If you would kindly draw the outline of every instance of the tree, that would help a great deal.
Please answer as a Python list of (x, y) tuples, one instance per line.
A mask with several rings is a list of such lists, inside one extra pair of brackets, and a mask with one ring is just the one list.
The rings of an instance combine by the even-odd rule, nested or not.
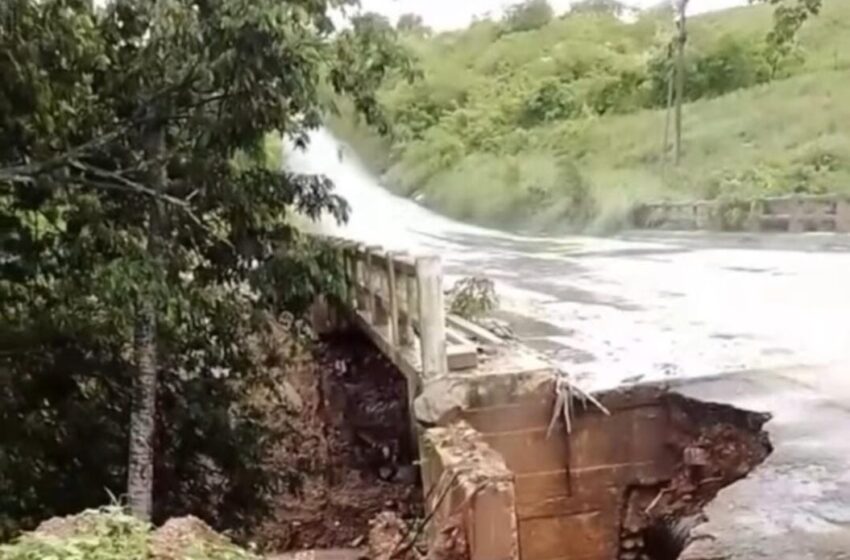
[(676, 3), (676, 23), (677, 27), (676, 48), (675, 83), (675, 164), (678, 166), (681, 160), (682, 152), (682, 111), (685, 93), (685, 47), (687, 40), (687, 7), (690, 0), (674, 0)]
[[(318, 91), (327, 82), (338, 93), (349, 96), (370, 122), (381, 119), (374, 91), (395, 67), (410, 75), (409, 59), (394, 46), (391, 28), (360, 19), (352, 29), (335, 34), (329, 11), (348, 0), (204, 0), (116, 0), (100, 8), (88, 0), (9, 0), (0, 9), (0, 219), (6, 227), (0, 242), (4, 331), (26, 336), (50, 317), (34, 314), (46, 300), (60, 293), (76, 327), (91, 321), (113, 325), (117, 348), (132, 344), (133, 394), (129, 432), (128, 498), (135, 515), (149, 519), (152, 509), (155, 419), (163, 333), (181, 331), (172, 314), (185, 306), (200, 313), (212, 312), (221, 295), (244, 285), (264, 294), (257, 282), (274, 276), (277, 253), (296, 235), (287, 217), (292, 208), (314, 218), (324, 211), (344, 220), (348, 209), (324, 177), (295, 175), (257, 165), (242, 169), (232, 164), (237, 153), (256, 153), (267, 131), (275, 130), (303, 147), (311, 130), (320, 124), (323, 107)], [(92, 318), (76, 316), (85, 308), (77, 300), (93, 297), (104, 315)], [(31, 349), (21, 345), (9, 361)]]
[(554, 16), (554, 12), (548, 0), (524, 0), (524, 1), (513, 5), (508, 8), (503, 19), (508, 32), (514, 32), (527, 31), (540, 28), (549, 23)]
[(822, 0), (753, 0), (771, 4), (775, 6), (773, 27), (767, 36), (767, 57), (771, 72), (771, 76), (775, 76), (778, 71), (782, 61), (791, 53), (797, 34), (809, 17), (818, 15), (822, 7)]
[(427, 36), (431, 34), (432, 30), (425, 24), (423, 19), (420, 15), (412, 13), (408, 13), (400, 16), (397, 21), (396, 25), (396, 29), (401, 32), (409, 33), (420, 36)]

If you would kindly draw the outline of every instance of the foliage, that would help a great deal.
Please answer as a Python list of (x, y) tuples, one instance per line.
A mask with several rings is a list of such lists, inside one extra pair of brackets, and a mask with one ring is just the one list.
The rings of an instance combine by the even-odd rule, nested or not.
[[(767, 82), (770, 78), (770, 71), (763, 46), (755, 40), (724, 34), (700, 49), (693, 49), (685, 56), (685, 98), (690, 101), (714, 97)], [(659, 50), (650, 61), (647, 68), (650, 84), (650, 105), (661, 108), (666, 105), (668, 84), (673, 62), (667, 53)]]
[(628, 12), (628, 6), (617, 0), (581, 0), (570, 5), (570, 13), (575, 14), (600, 14), (613, 15), (619, 17)]
[(823, 0), (762, 0), (775, 6), (773, 27), (767, 35), (767, 56), (771, 69), (774, 74), (778, 71), (780, 64), (791, 54), (798, 33), (808, 18), (817, 15), (821, 10)]
[(465, 318), (472, 319), (483, 317), (495, 310), (498, 306), (498, 298), (493, 281), (483, 277), (468, 277), (457, 281), (448, 293), (449, 307), (449, 312)]
[(525, 103), (523, 109), (523, 122), (525, 126), (533, 126), (543, 123), (566, 119), (568, 119), (582, 110), (568, 84), (564, 84), (555, 80), (550, 80), (543, 83), (531, 96)]
[(528, 31), (541, 28), (552, 20), (554, 12), (548, 0), (524, 0), (521, 2), (513, 5), (508, 8), (504, 17), (504, 23), (508, 32), (515, 32)]
[[(325, 178), (281, 172), (272, 132), (301, 146), (326, 110), (318, 93), (325, 86), (346, 97), (369, 122), (380, 125), (383, 116), (374, 96), (383, 79), (392, 73), (410, 75), (410, 60), (394, 43), (395, 33), (381, 22), (359, 17), (350, 29), (335, 33), (329, 13), (345, 0), (212, 0), (203, 4), (181, 0), (118, 0), (102, 5), (85, 0), (11, 0), (0, 4), (0, 365), (0, 420), (5, 428), (0, 435), (0, 539), (43, 518), (102, 504), (106, 489), (120, 495), (127, 479), (127, 423), (134, 364), (132, 353), (134, 320), (142, 302), (151, 304), (157, 316), (156, 340), (160, 380), (155, 492), (157, 520), (175, 513), (195, 512), (219, 527), (247, 527), (275, 485), (298, 483), (292, 471), (273, 472), (264, 467), (272, 446), (279, 438), (298, 438), (286, 427), (287, 408), (271, 401), (280, 421), (272, 427), (265, 411), (244, 398), (280, 380), (268, 373), (270, 349), (251, 342), (267, 338), (270, 326), (288, 313), (298, 317), (315, 292), (335, 285), (333, 260), (293, 228), (291, 215), (347, 217), (347, 206)], [(160, 153), (149, 150), (151, 137), (163, 138)]]
[(36, 531), (25, 535), (10, 544), (0, 546), (0, 560), (40, 560), (49, 558), (56, 560), (175, 560), (179, 558), (191, 558), (197, 560), (250, 560), (256, 557), (232, 544), (224, 538), (214, 533), (200, 522), (190, 518), (175, 520), (155, 532), (149, 524), (127, 514), (117, 507), (107, 507), (100, 510), (89, 510), (72, 517), (51, 519)]
[(396, 28), (399, 32), (408, 33), (421, 36), (429, 36), (433, 31), (425, 24), (423, 19), (420, 15), (412, 13), (408, 13), (400, 16), (397, 21)]
[(850, 3), (826, 2), (819, 14), (798, 30), (792, 52), (772, 72), (767, 35), (773, 29), (774, 6), (760, 5), (704, 14), (689, 19), (685, 66), (684, 155), (679, 171), (663, 171), (660, 158), (671, 65), (670, 44), (676, 33), (669, 4), (636, 14), (634, 21), (624, 22), (610, 13), (579, 8), (536, 29), (520, 33), (505, 33), (505, 22), (477, 21), (464, 30), (405, 41), (420, 58), (424, 79), (413, 84), (390, 80), (378, 95), (388, 113), (392, 142), (376, 141), (367, 127), (353, 125), (350, 118), (333, 126), (382, 175), (386, 186), (454, 217), (500, 227), (538, 230), (592, 228), (619, 223), (631, 204), (648, 198), (698, 198), (737, 188), (744, 194), (763, 192), (780, 193), (798, 188), (803, 181), (816, 190), (845, 189), (847, 172), (840, 164), (812, 165), (802, 153), (822, 144), (830, 162), (845, 162), (850, 139), (836, 123), (847, 119), (846, 110), (836, 100), (849, 88), (844, 77), (850, 65)]
[(110, 508), (101, 513), (93, 511), (88, 511), (80, 515), (78, 519), (68, 521), (67, 534), (31, 533), (20, 538), (15, 543), (0, 546), (0, 557), (4, 560), (32, 560), (48, 558), (59, 560), (73, 560), (95, 558), (100, 560), (139, 559), (147, 557), (149, 525), (115, 508)]

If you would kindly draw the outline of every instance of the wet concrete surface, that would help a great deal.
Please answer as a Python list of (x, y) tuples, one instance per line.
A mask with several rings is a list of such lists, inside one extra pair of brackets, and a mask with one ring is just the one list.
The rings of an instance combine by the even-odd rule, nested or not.
[[(850, 382), (847, 369), (792, 369), (777, 371), (757, 371), (686, 382), (676, 390), (694, 398), (723, 402), (747, 409), (769, 412), (774, 417), (767, 427), (774, 447), (774, 453), (746, 479), (722, 491), (706, 510), (710, 522), (697, 529), (696, 534), (706, 536), (693, 543), (683, 557), (687, 560), (722, 558), (732, 560), (780, 559), (787, 560), (844, 560), (850, 557)], [(832, 391), (825, 391), (807, 381), (813, 376)]]

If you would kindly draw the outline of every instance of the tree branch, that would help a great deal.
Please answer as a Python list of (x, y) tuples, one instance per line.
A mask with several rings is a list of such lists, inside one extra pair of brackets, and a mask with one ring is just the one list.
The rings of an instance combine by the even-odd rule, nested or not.
[(164, 193), (159, 192), (137, 182), (127, 178), (119, 173), (102, 169), (82, 162), (78, 160), (71, 160), (68, 162), (70, 167), (83, 173), (87, 173), (105, 182), (114, 184), (121, 190), (133, 192), (161, 200), (170, 204), (184, 207), (189, 204), (185, 201)]

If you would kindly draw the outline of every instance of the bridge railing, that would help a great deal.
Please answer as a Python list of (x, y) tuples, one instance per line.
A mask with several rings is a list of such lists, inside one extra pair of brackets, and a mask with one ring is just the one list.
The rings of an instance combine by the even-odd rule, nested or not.
[(633, 216), (634, 225), (641, 228), (729, 231), (769, 231), (792, 232), (821, 231), (850, 232), (850, 195), (792, 195), (745, 200), (725, 200), (682, 202), (668, 202), (642, 205), (635, 209)]
[(447, 314), (444, 299), (442, 266), (439, 256), (420, 256), (415, 258), (404, 252), (388, 251), (379, 246), (373, 246), (336, 238), (329, 238), (328, 242), (338, 253), (345, 277), (345, 294), (341, 303), (358, 327), (370, 337), (379, 349), (395, 363), (400, 370), (418, 386), (422, 379), (432, 378), (452, 371), (475, 368), (478, 363), (478, 347), (472, 339), (488, 344), (498, 342), (495, 338), (467, 321)]

